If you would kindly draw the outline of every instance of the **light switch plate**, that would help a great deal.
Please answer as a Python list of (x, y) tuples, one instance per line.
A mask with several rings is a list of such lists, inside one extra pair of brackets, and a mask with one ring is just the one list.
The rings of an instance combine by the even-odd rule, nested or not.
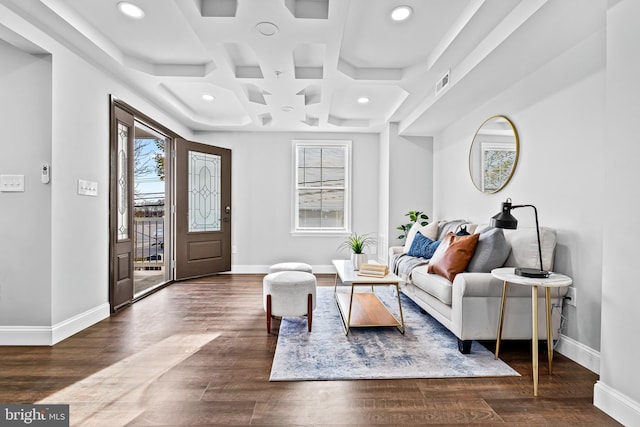
[(97, 182), (79, 179), (78, 182), (78, 194), (81, 195), (97, 197), (98, 193), (98, 184)]
[(24, 175), (0, 175), (0, 191), (5, 192), (24, 192)]

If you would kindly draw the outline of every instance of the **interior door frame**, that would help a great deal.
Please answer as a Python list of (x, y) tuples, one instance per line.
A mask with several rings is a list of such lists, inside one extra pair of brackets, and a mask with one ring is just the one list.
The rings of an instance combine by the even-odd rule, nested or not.
[[(155, 288), (150, 292), (134, 299), (132, 287), (131, 299), (125, 303), (116, 303), (115, 298), (115, 279), (118, 265), (117, 254), (117, 196), (114, 157), (112, 153), (112, 143), (114, 135), (110, 134), (115, 130), (117, 125), (116, 108), (123, 110), (133, 116), (134, 121), (132, 131), (135, 126), (135, 121), (139, 121), (165, 135), (169, 143), (165, 144), (165, 152), (166, 162), (165, 167), (173, 175), (173, 157), (175, 153), (175, 141), (181, 137), (177, 134), (113, 95), (109, 95), (110, 113), (110, 124), (109, 157), (110, 161), (109, 198), (109, 301), (112, 314), (138, 300), (174, 282), (174, 266), (175, 252), (171, 254), (172, 259), (168, 268), (172, 270), (170, 274), (171, 279), (162, 285)], [(175, 198), (174, 183), (170, 182), (171, 191), (165, 202), (169, 207), (164, 215), (169, 215), (170, 233), (173, 233), (175, 223), (174, 214)], [(130, 205), (133, 210), (133, 192), (130, 192)], [(130, 261), (130, 267), (133, 281), (133, 257)], [(130, 231), (133, 223), (133, 214), (130, 213)], [(130, 182), (133, 183), (133, 177)]]

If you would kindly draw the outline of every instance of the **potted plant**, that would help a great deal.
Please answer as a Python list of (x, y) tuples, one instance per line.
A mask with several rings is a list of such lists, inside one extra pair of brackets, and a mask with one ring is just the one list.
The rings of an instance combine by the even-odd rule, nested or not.
[(408, 232), (414, 224), (419, 221), (421, 226), (425, 226), (428, 225), (428, 219), (429, 219), (427, 215), (420, 211), (410, 211), (404, 215), (409, 217), (410, 223), (400, 225), (395, 229), (402, 231), (402, 234), (397, 239), (405, 239)]
[(367, 254), (363, 251), (368, 247), (375, 244), (375, 239), (368, 234), (363, 234), (359, 235), (354, 232), (345, 240), (340, 244), (339, 248), (349, 250), (351, 253), (351, 259), (353, 264), (354, 270), (359, 270), (359, 266), (368, 262)]

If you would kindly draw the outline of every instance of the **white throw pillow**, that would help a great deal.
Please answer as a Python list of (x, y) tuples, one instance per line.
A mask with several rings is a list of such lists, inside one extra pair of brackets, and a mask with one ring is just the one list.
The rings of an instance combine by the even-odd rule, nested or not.
[(438, 221), (434, 221), (426, 226), (421, 226), (418, 222), (414, 223), (410, 230), (408, 232), (406, 236), (405, 243), (403, 250), (404, 253), (408, 253), (410, 249), (416, 234), (419, 231), (424, 236), (436, 242), (438, 235)]
[[(515, 230), (504, 230), (505, 237), (511, 248), (511, 252), (505, 263), (504, 267), (519, 267), (540, 268), (536, 228), (519, 228)], [(555, 249), (557, 241), (557, 234), (555, 229), (540, 227), (541, 248), (543, 260), (544, 269), (553, 269)]]

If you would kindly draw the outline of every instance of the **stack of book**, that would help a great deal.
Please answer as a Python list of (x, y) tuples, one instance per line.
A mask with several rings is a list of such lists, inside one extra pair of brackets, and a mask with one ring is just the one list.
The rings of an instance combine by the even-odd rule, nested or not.
[(365, 263), (361, 265), (357, 274), (361, 276), (378, 277), (385, 277), (388, 273), (388, 268), (386, 265)]

